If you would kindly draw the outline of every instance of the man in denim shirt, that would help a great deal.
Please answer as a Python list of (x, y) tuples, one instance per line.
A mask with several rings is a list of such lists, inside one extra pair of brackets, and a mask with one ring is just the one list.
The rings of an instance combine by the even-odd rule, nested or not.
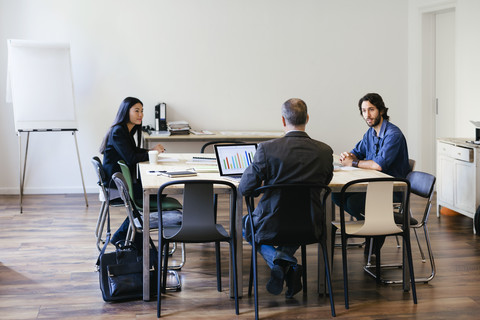
[[(406, 140), (400, 129), (389, 121), (388, 111), (381, 96), (376, 93), (368, 93), (359, 100), (358, 106), (360, 113), (366, 122), (369, 128), (362, 138), (350, 152), (344, 152), (340, 154), (340, 161), (343, 166), (349, 166), (377, 170), (385, 173), (394, 177), (405, 178), (410, 171), (408, 151)], [(347, 212), (358, 220), (364, 220), (365, 193), (350, 193), (346, 195), (346, 202), (344, 207)], [(400, 202), (401, 197), (401, 193), (394, 193), (394, 202)], [(339, 194), (333, 194), (333, 199), (336, 204), (340, 204)], [(382, 246), (383, 242), (375, 245)]]

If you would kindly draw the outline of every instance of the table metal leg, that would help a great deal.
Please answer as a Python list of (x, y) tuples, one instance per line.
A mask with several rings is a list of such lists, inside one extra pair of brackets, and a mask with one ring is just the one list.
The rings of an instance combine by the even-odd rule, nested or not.
[[(334, 214), (334, 209), (331, 198), (330, 194), (326, 201), (325, 219), (326, 233), (326, 245), (327, 255), (329, 258), (330, 270), (333, 270), (332, 266), (333, 262), (331, 258), (331, 240), (332, 226), (331, 228), (332, 215), (328, 213)], [(325, 267), (323, 261), (323, 254), (321, 246), (318, 246), (318, 294), (328, 294), (325, 278), (326, 276), (325, 271)]]
[[(237, 242), (236, 251), (237, 275), (238, 296), (240, 299), (243, 295), (243, 283), (242, 279), (243, 271), (243, 246), (242, 227), (243, 205), (243, 197), (238, 194), (236, 204), (236, 222), (235, 220)], [(233, 282), (233, 269), (231, 265), (230, 270), (230, 297), (234, 299)]]
[(143, 301), (149, 301), (150, 299), (150, 252), (149, 247), (150, 229), (149, 224), (150, 226), (150, 215), (149, 200), (150, 194), (148, 190), (144, 190), (143, 197), (143, 203), (148, 205), (144, 205), (143, 210)]

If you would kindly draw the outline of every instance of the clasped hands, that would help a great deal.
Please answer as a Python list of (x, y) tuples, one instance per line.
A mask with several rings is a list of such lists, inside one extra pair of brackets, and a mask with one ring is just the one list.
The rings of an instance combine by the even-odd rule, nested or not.
[(358, 161), (357, 156), (356, 158), (355, 154), (348, 152), (342, 152), (340, 155), (339, 159), (341, 164), (344, 166), (352, 166), (352, 162), (354, 161)]

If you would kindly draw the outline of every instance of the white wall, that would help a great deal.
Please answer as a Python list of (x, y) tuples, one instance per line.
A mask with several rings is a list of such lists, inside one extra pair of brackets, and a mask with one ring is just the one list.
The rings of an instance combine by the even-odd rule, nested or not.
[[(85, 179), (88, 191), (95, 192), (95, 176), (90, 163), (123, 98), (130, 95), (138, 97), (144, 102), (146, 114), (143, 124), (153, 124), (153, 106), (160, 101), (167, 102), (169, 120), (189, 120), (193, 128), (216, 130), (280, 130), (279, 106), (288, 98), (301, 97), (308, 103), (311, 120), (307, 129), (311, 136), (330, 144), (336, 153), (350, 149), (361, 137), (367, 128), (358, 112), (357, 101), (366, 92), (378, 92), (384, 97), (392, 120), (404, 130), (410, 147), (415, 149), (416, 140), (408, 121), (408, 27), (409, 3), (403, 0), (338, 0), (334, 1), (224, 0), (133, 1), (125, 0), (40, 0), (0, 0), (0, 137), (0, 149), (4, 154), (0, 158), (0, 193), (18, 193), (19, 158), (18, 141), (15, 133), (12, 106), (5, 101), (7, 50), (6, 40), (10, 38), (70, 42), (79, 129), (78, 140)], [(82, 192), (73, 140), (69, 134), (35, 134), (31, 135), (25, 193), (63, 193)]]
[(456, 47), (458, 52), (456, 61), (457, 67), (457, 86), (456, 131), (456, 137), (467, 137), (474, 138), (474, 127), (470, 122), (470, 120), (480, 121), (480, 43), (479, 39), (480, 29), (480, 1), (474, 0), (463, 0), (458, 2), (456, 13), (457, 25), (457, 40)]
[[(480, 1), (476, 0), (409, 0), (408, 57), (409, 62), (408, 85), (408, 103), (410, 112), (408, 114), (408, 137), (410, 144), (410, 156), (416, 160), (420, 170), (431, 171), (433, 169), (423, 164), (427, 157), (426, 152), (430, 150), (429, 144), (436, 143), (422, 138), (426, 129), (424, 125), (431, 126), (431, 119), (425, 118), (432, 115), (426, 110), (431, 107), (424, 99), (425, 94), (422, 90), (422, 71), (425, 67), (422, 63), (422, 21), (426, 20), (425, 16), (441, 10), (455, 9), (455, 15), (455, 61), (456, 68), (455, 81), (456, 99), (455, 107), (455, 121), (451, 123), (455, 128), (455, 137), (473, 139), (475, 130), (470, 120), (480, 121), (480, 108), (478, 104), (480, 93), (480, 43), (477, 38), (480, 31)], [(417, 143), (411, 143), (415, 138)]]

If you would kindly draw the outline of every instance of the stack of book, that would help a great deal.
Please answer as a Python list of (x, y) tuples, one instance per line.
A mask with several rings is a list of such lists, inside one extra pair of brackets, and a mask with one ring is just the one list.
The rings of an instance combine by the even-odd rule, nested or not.
[(190, 131), (190, 127), (187, 121), (174, 121), (168, 123), (168, 128), (171, 134), (171, 135), (175, 135), (184, 134), (188, 135)]

